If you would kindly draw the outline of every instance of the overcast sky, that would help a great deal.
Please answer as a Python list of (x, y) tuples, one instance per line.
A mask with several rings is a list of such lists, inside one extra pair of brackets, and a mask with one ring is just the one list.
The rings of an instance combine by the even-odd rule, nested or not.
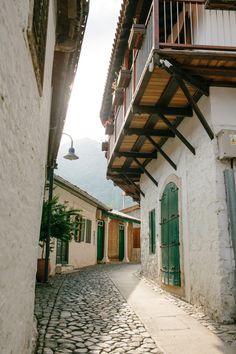
[[(90, 8), (87, 25), (82, 47), (79, 63), (71, 97), (65, 125), (64, 131), (72, 136), (73, 139), (88, 137), (100, 141), (105, 140), (104, 129), (101, 124), (99, 114), (105, 84), (115, 31), (122, 0), (90, 0)], [(62, 143), (66, 142), (66, 137), (64, 136)]]

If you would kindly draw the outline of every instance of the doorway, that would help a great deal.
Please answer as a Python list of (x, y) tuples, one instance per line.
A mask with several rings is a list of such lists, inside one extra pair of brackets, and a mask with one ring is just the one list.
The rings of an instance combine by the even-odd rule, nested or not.
[(124, 226), (123, 224), (119, 224), (119, 261), (123, 261), (124, 257)]
[(163, 193), (161, 200), (161, 244), (162, 266), (161, 270), (162, 278), (162, 283), (173, 286), (180, 287), (181, 285), (180, 258), (179, 245), (179, 223), (178, 200), (178, 187), (172, 182), (167, 184)]
[(97, 261), (102, 261), (104, 256), (104, 221), (98, 221), (97, 236)]
[(56, 264), (68, 264), (69, 243), (67, 241), (63, 241), (59, 239), (57, 239), (57, 245), (56, 260)]

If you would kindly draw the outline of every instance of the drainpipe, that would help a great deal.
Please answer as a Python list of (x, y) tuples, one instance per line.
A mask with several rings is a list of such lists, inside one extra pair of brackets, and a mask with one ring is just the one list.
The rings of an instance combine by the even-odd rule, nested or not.
[(228, 214), (229, 226), (229, 230), (232, 242), (233, 249), (234, 253), (235, 264), (236, 266), (236, 189), (234, 171), (235, 173), (233, 166), (233, 158), (231, 161), (231, 169), (227, 169), (224, 171), (224, 175), (226, 192), (226, 198)]
[(45, 263), (44, 278), (44, 282), (48, 282), (49, 270), (49, 266), (50, 248), (50, 244), (51, 224), (51, 203), (53, 196), (53, 188), (54, 174), (54, 170), (55, 164), (51, 165), (53, 166), (49, 166), (48, 170), (49, 188), (48, 200), (49, 204), (48, 210), (47, 221), (47, 231), (45, 255)]

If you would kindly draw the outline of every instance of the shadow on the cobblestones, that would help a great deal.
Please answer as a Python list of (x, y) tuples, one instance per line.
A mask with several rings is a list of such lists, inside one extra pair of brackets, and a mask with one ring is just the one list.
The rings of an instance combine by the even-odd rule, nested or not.
[(73, 273), (55, 277), (51, 286), (45, 287), (40, 285), (36, 287), (36, 299), (35, 312), (38, 322), (38, 330), (39, 334), (36, 354), (48, 354), (71, 353), (75, 354), (90, 353), (96, 354), (117, 353), (161, 353), (156, 347), (154, 342), (138, 318), (109, 278), (107, 270), (111, 271), (115, 265), (106, 266), (102, 265), (89, 267)]

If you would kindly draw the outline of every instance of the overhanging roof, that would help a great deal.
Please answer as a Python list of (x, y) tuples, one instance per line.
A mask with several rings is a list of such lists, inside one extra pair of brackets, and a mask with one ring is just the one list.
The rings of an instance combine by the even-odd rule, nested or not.
[(96, 207), (105, 211), (109, 211), (112, 209), (94, 197), (89, 194), (85, 191), (79, 188), (78, 186), (74, 185), (68, 181), (59, 176), (55, 176), (54, 178), (54, 182), (57, 186), (62, 188), (62, 189), (66, 190), (72, 194), (83, 200)]
[(72, 87), (76, 72), (81, 50), (85, 30), (86, 26), (89, 8), (89, 0), (77, 0), (71, 1), (57, 1), (57, 17), (56, 42), (54, 54), (52, 80), (52, 87), (53, 85), (50, 123), (49, 141), (48, 148), (48, 166), (52, 166), (56, 159), (60, 143), (62, 130), (63, 130), (67, 109)]

